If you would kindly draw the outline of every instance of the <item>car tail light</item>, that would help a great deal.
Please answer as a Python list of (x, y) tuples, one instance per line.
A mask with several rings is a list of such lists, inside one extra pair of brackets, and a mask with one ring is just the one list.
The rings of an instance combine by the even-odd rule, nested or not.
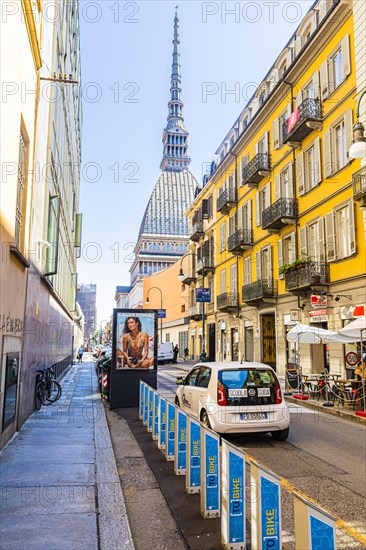
[(275, 403), (278, 404), (282, 403), (282, 394), (281, 389), (279, 383), (275, 388)]
[(217, 402), (219, 406), (225, 406), (227, 405), (226, 390), (218, 386), (217, 395)]

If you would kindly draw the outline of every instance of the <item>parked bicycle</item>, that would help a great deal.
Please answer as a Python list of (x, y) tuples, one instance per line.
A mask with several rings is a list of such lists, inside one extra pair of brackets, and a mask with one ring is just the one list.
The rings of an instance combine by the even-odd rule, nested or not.
[(42, 405), (49, 405), (57, 401), (61, 397), (62, 393), (62, 388), (60, 384), (55, 380), (55, 372), (50, 368), (43, 368), (38, 370), (37, 369), (37, 373), (35, 389), (35, 406), (36, 410), (40, 410)]

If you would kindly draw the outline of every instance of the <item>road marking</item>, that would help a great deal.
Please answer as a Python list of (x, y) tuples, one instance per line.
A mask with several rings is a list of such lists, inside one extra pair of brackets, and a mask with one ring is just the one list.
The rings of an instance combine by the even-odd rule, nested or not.
[[(336, 514), (326, 508), (318, 502), (299, 489), (284, 478), (276, 474), (280, 480), (280, 484), (287, 490), (293, 493), (296, 493), (305, 498), (317, 506), (321, 508), (326, 512), (331, 515), (335, 517), (337, 526), (348, 533), (350, 536), (365, 545), (366, 545), (366, 536), (361, 533), (357, 532), (353, 527), (343, 520)], [(268, 467), (263, 464), (257, 459), (246, 453), (246, 457), (251, 460), (261, 465), (268, 470)]]

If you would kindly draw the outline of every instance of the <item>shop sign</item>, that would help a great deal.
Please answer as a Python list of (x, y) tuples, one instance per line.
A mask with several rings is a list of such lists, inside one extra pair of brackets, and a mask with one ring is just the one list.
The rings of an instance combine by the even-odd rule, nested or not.
[(327, 296), (312, 294), (311, 297), (311, 304), (312, 308), (323, 308), (327, 306)]
[(299, 322), (300, 320), (300, 311), (296, 309), (292, 309), (291, 311), (290, 309), (290, 321), (294, 322)]
[(320, 309), (322, 310), (311, 311), (309, 314), (310, 318), (310, 322), (317, 322), (315, 323), (323, 322), (327, 322), (328, 320), (327, 309)]

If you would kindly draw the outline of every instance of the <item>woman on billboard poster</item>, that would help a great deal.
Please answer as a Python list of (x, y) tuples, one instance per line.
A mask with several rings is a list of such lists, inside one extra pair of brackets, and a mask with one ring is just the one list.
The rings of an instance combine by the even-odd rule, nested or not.
[(147, 332), (143, 332), (141, 322), (139, 317), (128, 316), (125, 320), (121, 337), (119, 339), (119, 345), (117, 348), (117, 368), (126, 368), (149, 369), (153, 367), (154, 361), (154, 357), (148, 357), (149, 353), (149, 336)]

